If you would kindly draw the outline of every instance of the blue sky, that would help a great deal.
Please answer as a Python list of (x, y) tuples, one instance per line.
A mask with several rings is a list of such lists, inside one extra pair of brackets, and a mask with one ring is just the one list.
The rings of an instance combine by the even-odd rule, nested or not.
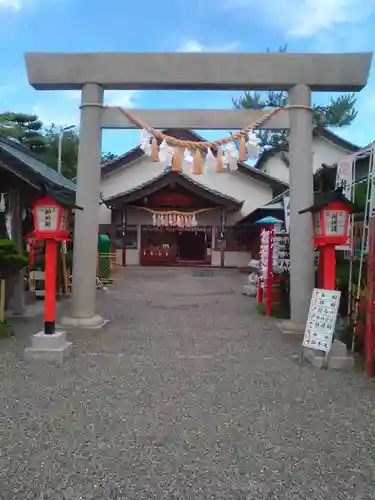
[[(190, 51), (194, 52), (209, 51), (246, 51), (263, 52), (267, 47), (276, 51), (280, 45), (288, 44), (289, 52), (346, 52), (371, 51), (375, 49), (375, 0), (189, 0), (173, 0), (133, 2), (129, 0), (107, 0), (103, 2), (92, 0), (0, 0), (0, 17), (3, 21), (0, 37), (3, 48), (0, 70), (0, 111), (34, 112), (47, 124), (53, 122), (59, 125), (79, 124), (79, 98), (76, 92), (47, 92), (32, 90), (27, 81), (23, 55), (25, 51), (63, 52), (86, 51)], [(228, 92), (195, 92), (149, 91), (139, 92), (135, 91), (106, 92), (105, 102), (131, 108), (232, 108), (231, 99), (240, 93)], [(375, 139), (375, 71), (373, 67), (368, 86), (358, 96), (359, 116), (351, 127), (337, 132), (345, 138), (362, 146)], [(133, 131), (105, 131), (103, 139), (103, 151), (122, 153), (137, 144), (140, 133)], [(330, 94), (313, 95), (316, 103), (323, 104), (329, 101)], [(202, 133), (209, 139), (227, 135), (224, 131)]]

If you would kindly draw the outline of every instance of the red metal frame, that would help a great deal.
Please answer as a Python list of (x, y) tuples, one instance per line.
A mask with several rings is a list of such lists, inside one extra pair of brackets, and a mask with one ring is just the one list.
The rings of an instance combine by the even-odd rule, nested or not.
[(365, 365), (366, 373), (370, 376), (374, 376), (374, 366), (375, 358), (374, 354), (375, 348), (374, 323), (375, 315), (374, 307), (375, 291), (375, 219), (373, 216), (370, 220), (369, 235), (369, 252), (367, 264), (367, 284), (368, 294), (366, 308), (365, 342)]
[(274, 225), (270, 224), (268, 228), (268, 248), (267, 271), (267, 275), (266, 298), (266, 315), (267, 317), (271, 316), (272, 310), (272, 295), (273, 275), (272, 271), (273, 267), (273, 249), (274, 229)]

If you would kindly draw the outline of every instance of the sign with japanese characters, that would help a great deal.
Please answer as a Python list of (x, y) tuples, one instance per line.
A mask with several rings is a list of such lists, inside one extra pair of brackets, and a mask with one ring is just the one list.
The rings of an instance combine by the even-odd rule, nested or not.
[(39, 231), (49, 231), (53, 232), (57, 230), (58, 215), (58, 211), (57, 207), (51, 206), (52, 207), (46, 206), (39, 206), (37, 209), (37, 227)]
[(290, 231), (290, 197), (288, 196), (284, 196), (283, 201), (284, 207), (284, 211), (285, 229), (288, 234)]
[(353, 174), (353, 168), (355, 157), (353, 156), (349, 156), (338, 162), (336, 174), (336, 178), (335, 189), (342, 188), (342, 193), (347, 199), (351, 200), (352, 196)]
[(336, 236), (334, 235), (342, 236), (345, 234), (347, 213), (345, 210), (324, 210), (324, 220), (325, 232), (326, 236)]
[(275, 232), (274, 236), (273, 255), (273, 271), (275, 274), (288, 273), (290, 272), (290, 262), (289, 239), (289, 234), (286, 232)]
[[(337, 168), (336, 177), (335, 189), (342, 188), (342, 193), (348, 200), (352, 201), (353, 187), (353, 175), (355, 168), (355, 156), (350, 155), (338, 162)], [(336, 246), (336, 250), (349, 250), (351, 245), (350, 238), (351, 231), (349, 226), (349, 235), (347, 240), (345, 244), (343, 245)]]
[(311, 300), (309, 312), (302, 346), (326, 352), (330, 350), (333, 338), (341, 295), (341, 291), (318, 289), (314, 289)]

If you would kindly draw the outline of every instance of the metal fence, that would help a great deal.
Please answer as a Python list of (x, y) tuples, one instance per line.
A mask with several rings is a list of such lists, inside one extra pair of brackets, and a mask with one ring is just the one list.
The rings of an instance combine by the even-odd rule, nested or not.
[(98, 254), (98, 264), (97, 275), (99, 279), (100, 279), (102, 283), (112, 283), (115, 278), (116, 272), (120, 266), (116, 262), (116, 253), (108, 253), (110, 254), (104, 253), (106, 254)]

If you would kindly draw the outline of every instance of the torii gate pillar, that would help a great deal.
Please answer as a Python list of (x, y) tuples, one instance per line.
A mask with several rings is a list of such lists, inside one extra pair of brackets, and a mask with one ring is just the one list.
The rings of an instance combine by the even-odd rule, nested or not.
[(87, 83), (82, 86), (80, 126), (77, 179), (76, 202), (78, 206), (84, 207), (84, 211), (76, 210), (75, 215), (72, 295), (72, 307), (71, 316), (64, 316), (61, 321), (64, 326), (93, 328), (102, 326), (105, 322), (102, 317), (96, 314), (96, 280), (98, 237), (98, 227), (101, 173), (101, 154), (102, 132), (101, 127), (103, 96), (103, 89), (99, 84)]
[[(312, 111), (301, 109), (293, 109), (291, 113), (289, 146), (290, 156), (290, 254), (291, 267), (290, 272), (290, 288), (291, 322), (296, 330), (304, 329), (314, 284), (314, 249), (312, 245), (312, 227), (310, 214), (298, 214), (304, 205), (308, 206), (313, 205), (313, 164), (312, 141)], [(290, 104), (311, 107), (311, 93), (308, 86), (300, 84), (293, 87), (289, 92)]]

